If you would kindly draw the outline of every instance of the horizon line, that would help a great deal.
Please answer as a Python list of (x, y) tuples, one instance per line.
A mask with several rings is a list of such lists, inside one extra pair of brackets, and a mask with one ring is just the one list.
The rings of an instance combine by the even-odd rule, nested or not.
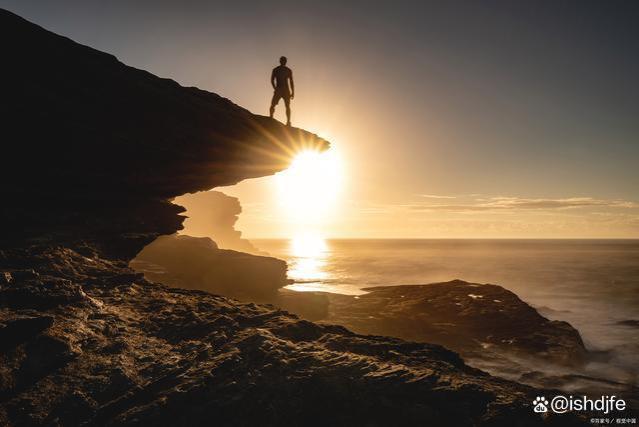
[[(327, 240), (547, 240), (573, 240), (577, 241), (590, 240), (613, 240), (628, 241), (639, 240), (639, 236), (635, 237), (349, 237), (327, 236), (329, 237), (322, 237)], [(296, 238), (289, 236), (254, 237), (242, 236), (242, 239), (253, 240), (290, 240)]]

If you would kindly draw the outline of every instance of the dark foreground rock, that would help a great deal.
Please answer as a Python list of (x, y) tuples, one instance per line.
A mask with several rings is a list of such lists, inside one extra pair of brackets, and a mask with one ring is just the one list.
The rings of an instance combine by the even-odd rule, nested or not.
[[(311, 323), (275, 308), (240, 302), (200, 291), (175, 289), (149, 282), (117, 262), (85, 257), (70, 249), (60, 249), (33, 254), (12, 253), (11, 260), (29, 259), (36, 272), (7, 269), (9, 280), (0, 287), (0, 336), (15, 336), (15, 330), (22, 330), (21, 338), (5, 342), (0, 353), (0, 425), (217, 425), (504, 425), (577, 425), (578, 420), (565, 416), (544, 418), (532, 412), (530, 402), (538, 391), (485, 374), (464, 364), (458, 355), (437, 345), (415, 343), (387, 337), (358, 335), (342, 327)], [(41, 304), (50, 299), (56, 303)]]

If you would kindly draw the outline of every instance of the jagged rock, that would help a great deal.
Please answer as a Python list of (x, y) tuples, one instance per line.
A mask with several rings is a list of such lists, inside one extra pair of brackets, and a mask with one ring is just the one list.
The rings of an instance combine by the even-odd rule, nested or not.
[(87, 296), (79, 285), (74, 284), (68, 280), (57, 278), (49, 278), (43, 281), (15, 281), (11, 285), (0, 290), (0, 307), (4, 306), (15, 309), (28, 309), (45, 310), (62, 305), (74, 303), (89, 303), (93, 302)]
[(357, 297), (333, 294), (329, 296), (329, 315), (325, 321), (342, 324), (358, 332), (401, 337), (405, 339), (442, 344), (469, 357), (480, 357), (484, 354), (496, 352), (516, 355), (522, 357), (535, 357), (549, 362), (573, 366), (582, 364), (587, 358), (587, 353), (578, 331), (566, 322), (548, 320), (510, 291), (496, 285), (468, 283), (458, 280), (448, 282), (423, 285), (387, 286), (367, 288), (368, 293)]

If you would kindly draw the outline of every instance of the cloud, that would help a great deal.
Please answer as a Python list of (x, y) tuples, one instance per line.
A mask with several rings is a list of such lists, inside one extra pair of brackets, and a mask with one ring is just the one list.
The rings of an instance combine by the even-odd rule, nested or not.
[(530, 198), (508, 197), (493, 197), (486, 199), (477, 199), (469, 203), (453, 204), (426, 204), (412, 205), (410, 209), (429, 211), (454, 211), (458, 212), (471, 211), (507, 211), (530, 210), (546, 210), (569, 209), (591, 207), (618, 208), (638, 208), (639, 204), (631, 201), (598, 199), (590, 197), (576, 197), (552, 199), (550, 198)]
[(439, 199), (454, 199), (458, 198), (456, 196), (444, 195), (423, 194), (422, 194), (419, 195), (419, 196), (424, 198)]

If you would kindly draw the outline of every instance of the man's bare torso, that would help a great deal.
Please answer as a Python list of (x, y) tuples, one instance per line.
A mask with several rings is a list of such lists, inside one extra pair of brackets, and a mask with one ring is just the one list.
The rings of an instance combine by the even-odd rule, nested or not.
[(273, 75), (275, 79), (276, 84), (276, 88), (275, 90), (281, 93), (289, 94), (290, 90), (288, 81), (292, 77), (292, 73), (291, 69), (285, 66), (281, 65), (274, 68), (273, 71)]

